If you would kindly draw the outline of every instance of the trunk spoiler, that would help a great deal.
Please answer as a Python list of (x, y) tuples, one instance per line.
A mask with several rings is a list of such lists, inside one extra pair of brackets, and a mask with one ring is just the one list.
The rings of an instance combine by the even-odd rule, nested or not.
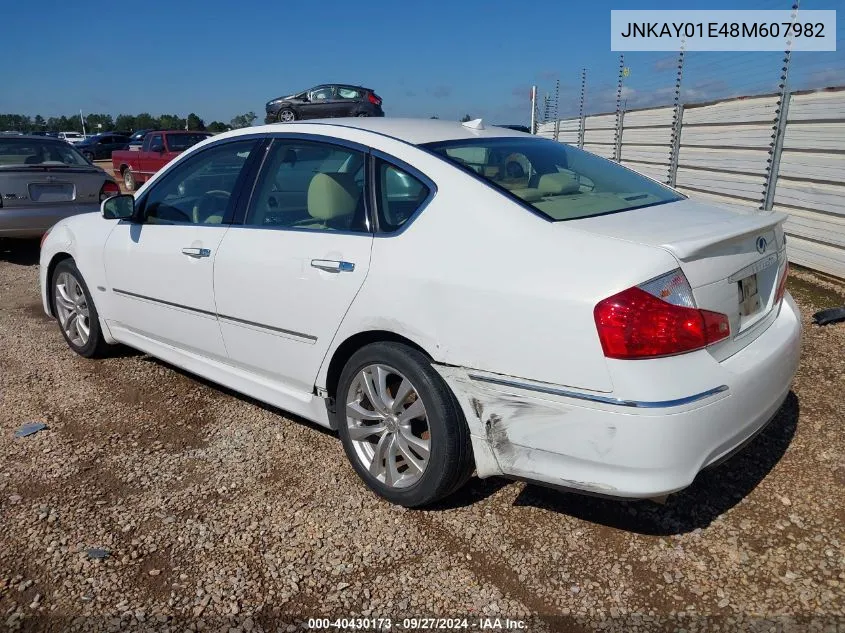
[(771, 213), (740, 216), (743, 221), (737, 222), (738, 226), (726, 230), (722, 225), (714, 234), (705, 234), (699, 237), (662, 244), (661, 247), (669, 251), (681, 261), (694, 259), (702, 254), (715, 243), (730, 241), (753, 233), (770, 230), (785, 221), (788, 216), (780, 212), (769, 212)]

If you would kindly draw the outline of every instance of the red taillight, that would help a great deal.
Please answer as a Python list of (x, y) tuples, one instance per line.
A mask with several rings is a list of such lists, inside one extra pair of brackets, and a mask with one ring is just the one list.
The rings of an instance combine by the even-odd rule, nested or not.
[(598, 303), (594, 310), (594, 317), (605, 357), (620, 359), (638, 359), (674, 355), (703, 348), (729, 336), (730, 328), (728, 317), (723, 314), (670, 303), (660, 299), (638, 287), (633, 287)]
[(118, 185), (112, 181), (106, 181), (103, 185), (100, 191), (99, 198), (100, 202), (106, 199), (116, 195), (120, 194), (120, 190)]
[(786, 284), (788, 276), (789, 268), (789, 264), (787, 260), (778, 283), (775, 298), (775, 303), (779, 303), (783, 298), (785, 294), (786, 288)]
[(382, 101), (383, 100), (374, 93), (368, 93), (368, 99), (370, 103), (377, 106), (381, 105)]

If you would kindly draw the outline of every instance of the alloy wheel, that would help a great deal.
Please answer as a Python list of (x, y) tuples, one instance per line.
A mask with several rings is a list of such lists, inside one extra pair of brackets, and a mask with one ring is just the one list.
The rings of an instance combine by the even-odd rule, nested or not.
[(397, 488), (407, 488), (418, 481), (428, 466), (430, 454), (430, 430), (425, 406), (417, 390), (408, 378), (395, 369), (385, 364), (372, 364), (363, 368), (351, 383), (346, 399), (346, 418), (349, 438), (360, 461), (373, 477), (388, 487)]
[(67, 272), (61, 272), (56, 279), (54, 296), (56, 309), (60, 324), (69, 341), (75, 346), (83, 347), (87, 344), (90, 337), (90, 320), (88, 303), (84, 292), (79, 281), (71, 274)]

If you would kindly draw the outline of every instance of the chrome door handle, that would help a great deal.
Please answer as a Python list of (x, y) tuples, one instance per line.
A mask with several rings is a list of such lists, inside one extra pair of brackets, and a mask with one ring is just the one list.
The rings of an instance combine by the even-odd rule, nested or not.
[(327, 272), (339, 273), (340, 272), (350, 272), (354, 271), (355, 265), (351, 262), (333, 260), (313, 259), (311, 262), (311, 266)]
[(211, 253), (210, 249), (193, 247), (185, 247), (180, 251), (184, 254), (192, 257), (197, 258), (209, 257)]

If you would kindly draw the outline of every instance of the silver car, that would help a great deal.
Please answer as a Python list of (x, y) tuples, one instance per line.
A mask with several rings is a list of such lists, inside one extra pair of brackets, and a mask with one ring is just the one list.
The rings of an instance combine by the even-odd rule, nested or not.
[(101, 201), (120, 192), (118, 185), (104, 170), (90, 163), (71, 145), (64, 141), (37, 136), (2, 136), (0, 140), (0, 237), (39, 237), (59, 220), (72, 215), (89, 212), (98, 212)]

